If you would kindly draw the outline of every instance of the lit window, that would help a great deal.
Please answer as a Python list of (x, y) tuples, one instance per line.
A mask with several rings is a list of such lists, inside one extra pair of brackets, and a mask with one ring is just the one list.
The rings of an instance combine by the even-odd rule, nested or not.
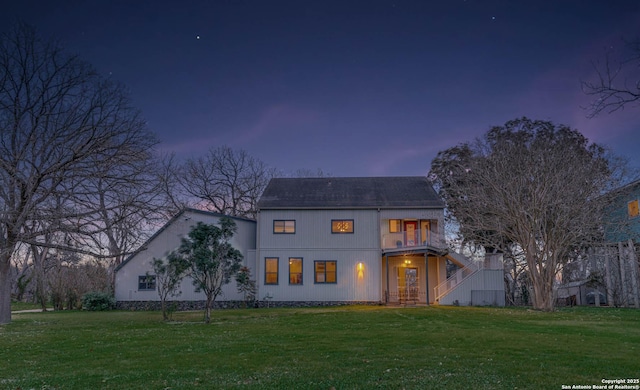
[(278, 258), (265, 258), (265, 285), (272, 284), (278, 284)]
[(332, 228), (332, 233), (353, 233), (354, 231), (354, 225), (353, 227), (354, 221), (352, 220), (332, 220), (331, 224)]
[(336, 278), (337, 261), (314, 261), (315, 269), (315, 283), (336, 283), (337, 279)]
[(303, 281), (302, 276), (302, 258), (289, 258), (289, 284), (294, 285), (301, 285)]
[(295, 232), (295, 220), (274, 220), (273, 223), (273, 232), (277, 234), (294, 234)]
[(401, 231), (400, 228), (401, 224), (399, 219), (390, 219), (389, 222), (389, 232), (392, 233), (397, 233)]
[(138, 281), (138, 290), (142, 291), (145, 290), (155, 290), (156, 288), (156, 276), (154, 275), (140, 275)]
[(640, 214), (639, 203), (638, 199), (628, 202), (628, 214), (630, 218), (634, 218), (639, 216)]

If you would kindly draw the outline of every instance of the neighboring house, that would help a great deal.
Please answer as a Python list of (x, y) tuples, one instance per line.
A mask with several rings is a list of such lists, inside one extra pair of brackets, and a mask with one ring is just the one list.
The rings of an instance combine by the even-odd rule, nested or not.
[(609, 194), (612, 198), (612, 202), (608, 213), (609, 217), (605, 224), (605, 241), (610, 242), (626, 242), (630, 239), (637, 243), (640, 237), (640, 179), (610, 192)]
[[(363, 302), (369, 303), (476, 304), (504, 305), (504, 283), (501, 262), (494, 263), (495, 269), (483, 269), (462, 256), (448, 252), (444, 237), (444, 204), (425, 177), (358, 177), (354, 178), (288, 178), (272, 179), (258, 203), (257, 281), (259, 286), (259, 298), (290, 306), (302, 302), (318, 303)], [(446, 259), (460, 266), (461, 270), (448, 281), (446, 277)]]
[[(271, 180), (258, 203), (258, 222), (235, 218), (239, 228), (234, 245), (241, 250), (256, 282), (260, 304), (282, 306), (327, 305), (352, 303), (383, 304), (416, 304), (505, 305), (502, 262), (495, 258), (479, 264), (448, 250), (444, 237), (444, 204), (425, 177), (359, 177), (355, 178), (280, 178)], [(222, 215), (194, 210), (186, 210), (166, 224), (142, 249), (120, 265), (116, 271), (116, 298), (122, 308), (122, 301), (137, 302), (158, 300), (158, 294), (142, 282), (147, 273), (152, 274), (150, 262), (153, 257), (161, 257), (179, 246), (180, 240), (198, 220), (214, 224)], [(181, 294), (175, 300), (188, 301), (204, 299), (201, 294), (195, 294), (190, 281), (183, 281)], [(226, 289), (222, 300), (240, 300), (233, 281)], [(460, 266), (459, 270), (447, 279), (446, 260)]]
[(638, 246), (640, 238), (640, 179), (613, 191), (608, 195), (613, 197), (608, 219), (605, 223), (605, 242), (602, 248), (598, 251), (604, 254), (604, 283), (607, 293), (607, 301), (622, 306), (633, 306), (640, 309), (640, 272), (638, 258)]
[[(159, 296), (156, 288), (155, 277), (151, 263), (154, 258), (162, 258), (180, 246), (181, 241), (198, 222), (209, 224), (218, 224), (223, 215), (218, 213), (191, 209), (185, 209), (169, 221), (161, 228), (137, 251), (120, 264), (115, 270), (115, 296), (119, 308), (152, 307), (158, 307), (150, 302), (159, 301)], [(251, 268), (251, 274), (255, 276), (256, 221), (235, 217), (229, 217), (236, 223), (237, 231), (231, 240), (231, 244), (243, 254), (243, 264)], [(185, 278), (181, 284), (181, 294), (176, 297), (172, 297), (168, 299), (186, 302), (202, 302), (206, 299), (204, 293), (196, 293), (191, 278)], [(222, 296), (218, 300), (237, 301), (242, 300), (242, 296), (237, 292), (236, 283), (233, 281), (224, 287)]]
[(629, 183), (604, 195), (610, 197), (610, 203), (606, 211), (606, 216), (603, 222), (603, 238), (601, 242), (596, 242), (583, 259), (570, 266), (568, 274), (570, 281), (558, 287), (558, 299), (577, 304), (594, 304), (596, 291), (606, 291), (606, 297), (602, 301), (610, 305), (623, 306), (634, 306), (640, 308), (640, 273), (638, 261), (638, 246), (640, 238), (640, 180)]

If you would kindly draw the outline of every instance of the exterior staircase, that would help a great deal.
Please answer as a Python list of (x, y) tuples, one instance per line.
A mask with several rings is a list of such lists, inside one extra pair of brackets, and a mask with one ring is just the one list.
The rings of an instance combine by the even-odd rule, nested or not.
[(460, 305), (464, 306), (468, 305), (491, 304), (500, 306), (504, 306), (504, 293), (503, 268), (502, 263), (499, 259), (495, 258), (488, 261), (475, 262), (463, 255), (455, 252), (449, 252), (446, 256), (447, 259), (460, 267), (457, 271), (446, 280), (434, 288), (435, 296), (435, 301), (444, 305)]

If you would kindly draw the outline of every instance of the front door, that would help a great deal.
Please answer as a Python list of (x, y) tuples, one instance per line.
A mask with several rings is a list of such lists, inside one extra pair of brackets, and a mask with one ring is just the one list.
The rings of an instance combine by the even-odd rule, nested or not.
[(418, 274), (418, 268), (407, 268), (403, 267), (398, 269), (398, 295), (400, 302), (413, 301), (417, 301), (419, 297)]
[(405, 221), (404, 223), (405, 239), (405, 246), (413, 246), (417, 245), (417, 236), (418, 230), (417, 225), (417, 221)]

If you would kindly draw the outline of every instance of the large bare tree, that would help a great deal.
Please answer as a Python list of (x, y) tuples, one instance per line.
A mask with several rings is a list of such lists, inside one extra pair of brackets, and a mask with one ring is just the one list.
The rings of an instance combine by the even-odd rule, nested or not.
[(187, 160), (183, 167), (182, 173), (179, 178), (182, 187), (188, 195), (198, 200), (198, 206), (227, 215), (251, 218), (256, 218), (258, 200), (269, 181), (275, 174), (275, 170), (270, 168), (261, 161), (251, 156), (243, 150), (236, 151), (226, 146), (210, 149), (204, 157)]
[[(90, 223), (97, 210), (96, 206), (81, 203), (90, 193), (99, 191), (92, 183), (100, 175), (114, 175), (127, 169), (134, 162), (150, 158), (156, 141), (148, 130), (138, 111), (131, 107), (127, 94), (121, 85), (99, 76), (91, 65), (64, 51), (58, 44), (41, 39), (32, 28), (24, 24), (17, 24), (0, 38), (0, 179), (2, 183), (0, 187), (0, 323), (10, 322), (10, 270), (11, 258), (19, 243), (38, 246), (53, 246), (61, 250), (92, 253), (92, 248), (79, 246), (72, 243), (47, 243), (42, 238), (51, 231), (66, 231), (70, 234), (90, 234), (103, 229)], [(36, 226), (43, 229), (25, 229)]]
[(432, 163), (430, 175), (434, 180), (451, 213), (457, 219), (463, 239), (493, 250), (512, 251), (515, 245), (525, 258), (533, 290), (533, 304), (536, 309), (550, 310), (554, 308), (554, 283), (562, 266), (570, 257), (571, 251), (600, 239), (604, 210), (607, 200), (603, 193), (614, 186), (612, 167), (603, 146), (592, 143), (577, 131), (561, 125), (524, 118), (508, 122), (503, 126), (493, 128), (477, 141), (462, 144), (440, 152)]
[(611, 113), (624, 108), (626, 106), (640, 103), (640, 39), (624, 43), (621, 50), (612, 50), (607, 51), (602, 61), (594, 63), (595, 77), (591, 80), (582, 81), (583, 91), (594, 98), (587, 108), (589, 118), (593, 117), (604, 111)]

